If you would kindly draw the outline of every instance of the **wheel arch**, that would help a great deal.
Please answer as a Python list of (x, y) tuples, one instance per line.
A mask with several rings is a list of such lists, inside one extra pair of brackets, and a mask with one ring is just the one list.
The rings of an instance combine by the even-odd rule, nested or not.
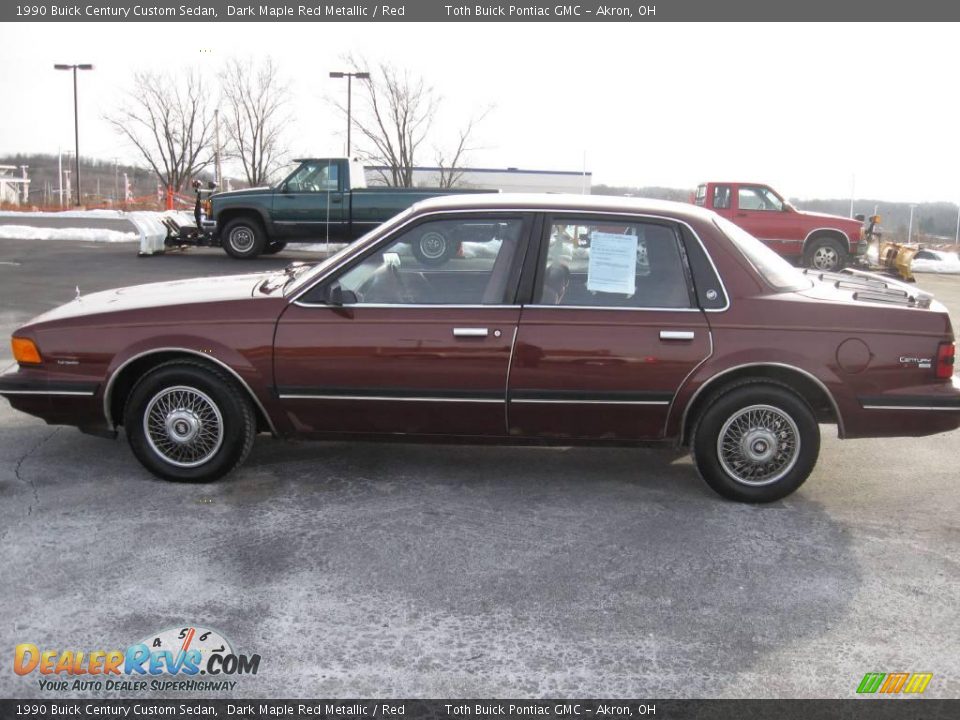
[(235, 219), (243, 217), (247, 217), (258, 221), (268, 234), (272, 227), (270, 223), (269, 218), (264, 210), (260, 208), (245, 206), (223, 208), (217, 216), (216, 219), (218, 230), (221, 230), (229, 222)]
[(209, 354), (186, 348), (174, 347), (166, 347), (147, 350), (133, 355), (120, 364), (112, 373), (106, 381), (103, 398), (103, 409), (108, 428), (115, 431), (123, 414), (123, 406), (137, 379), (154, 368), (166, 362), (179, 359), (197, 360), (206, 365), (227, 371), (253, 403), (258, 431), (268, 431), (275, 436), (278, 435), (275, 425), (260, 400), (246, 381), (232, 368), (224, 362)]
[(840, 241), (844, 246), (844, 251), (849, 254), (850, 253), (851, 241), (846, 232), (837, 228), (821, 227), (810, 231), (804, 239), (802, 251), (805, 253), (811, 242), (817, 239), (822, 238), (834, 239)]
[(694, 423), (711, 399), (728, 386), (746, 380), (769, 380), (785, 386), (805, 400), (813, 411), (818, 423), (837, 424), (840, 438), (845, 434), (842, 414), (836, 400), (826, 385), (810, 372), (789, 364), (772, 362), (760, 362), (738, 365), (716, 373), (700, 385), (686, 404), (681, 420), (679, 444), (684, 445), (689, 443)]

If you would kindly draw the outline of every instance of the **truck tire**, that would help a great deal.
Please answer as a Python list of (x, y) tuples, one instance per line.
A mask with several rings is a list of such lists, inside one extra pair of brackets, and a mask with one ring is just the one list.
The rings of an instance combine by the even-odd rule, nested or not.
[(260, 255), (267, 246), (266, 234), (259, 220), (246, 216), (241, 216), (230, 220), (226, 223), (221, 234), (221, 244), (226, 253), (236, 259), (253, 259)]
[(806, 401), (785, 386), (768, 381), (748, 380), (729, 387), (713, 398), (705, 408), (694, 427), (691, 443), (692, 456), (699, 472), (708, 485), (721, 496), (740, 502), (763, 503), (779, 500), (797, 490), (812, 472), (818, 458), (820, 443), (819, 429), (813, 412)]
[(807, 245), (804, 251), (803, 262), (805, 267), (827, 272), (836, 272), (842, 269), (848, 262), (848, 253), (841, 242), (831, 237), (814, 237)]
[(267, 244), (264, 250), (264, 254), (272, 255), (281, 252), (286, 246), (288, 242), (281, 240), (275, 240), (277, 241), (272, 241)]
[(434, 229), (428, 229), (412, 242), (412, 252), (421, 264), (431, 266), (440, 266), (446, 263), (460, 251), (461, 243), (453, 240), (443, 233)]

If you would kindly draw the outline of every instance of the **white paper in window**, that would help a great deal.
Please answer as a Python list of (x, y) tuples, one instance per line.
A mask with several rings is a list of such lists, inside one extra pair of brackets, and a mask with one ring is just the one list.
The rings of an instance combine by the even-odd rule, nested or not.
[(630, 296), (635, 293), (638, 240), (637, 236), (629, 235), (593, 232), (590, 237), (590, 245), (587, 284), (587, 289), (592, 292), (616, 293)]

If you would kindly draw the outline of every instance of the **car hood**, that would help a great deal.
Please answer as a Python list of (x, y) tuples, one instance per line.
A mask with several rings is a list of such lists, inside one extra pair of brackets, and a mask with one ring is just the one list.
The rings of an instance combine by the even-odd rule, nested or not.
[(834, 223), (840, 223), (858, 227), (861, 226), (861, 222), (851, 218), (824, 213), (815, 212), (803, 210), (797, 210), (798, 213), (806, 217), (820, 219)]
[(273, 188), (266, 186), (258, 187), (220, 192), (211, 196), (211, 200), (215, 201), (239, 197), (254, 195), (262, 195), (265, 193), (273, 193)]
[(256, 287), (274, 272), (263, 272), (240, 275), (205, 277), (155, 283), (125, 287), (83, 295), (32, 320), (30, 324), (112, 312), (210, 302), (237, 300), (254, 297)]

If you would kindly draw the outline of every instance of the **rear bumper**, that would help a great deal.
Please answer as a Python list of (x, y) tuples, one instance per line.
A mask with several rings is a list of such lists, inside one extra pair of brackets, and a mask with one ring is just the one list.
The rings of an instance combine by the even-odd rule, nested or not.
[(861, 395), (856, 397), (859, 407), (856, 418), (847, 428), (855, 430), (847, 437), (918, 437), (947, 432), (960, 428), (960, 377), (955, 375), (950, 383), (946, 383), (936, 388), (907, 388), (901, 391), (875, 395)]

